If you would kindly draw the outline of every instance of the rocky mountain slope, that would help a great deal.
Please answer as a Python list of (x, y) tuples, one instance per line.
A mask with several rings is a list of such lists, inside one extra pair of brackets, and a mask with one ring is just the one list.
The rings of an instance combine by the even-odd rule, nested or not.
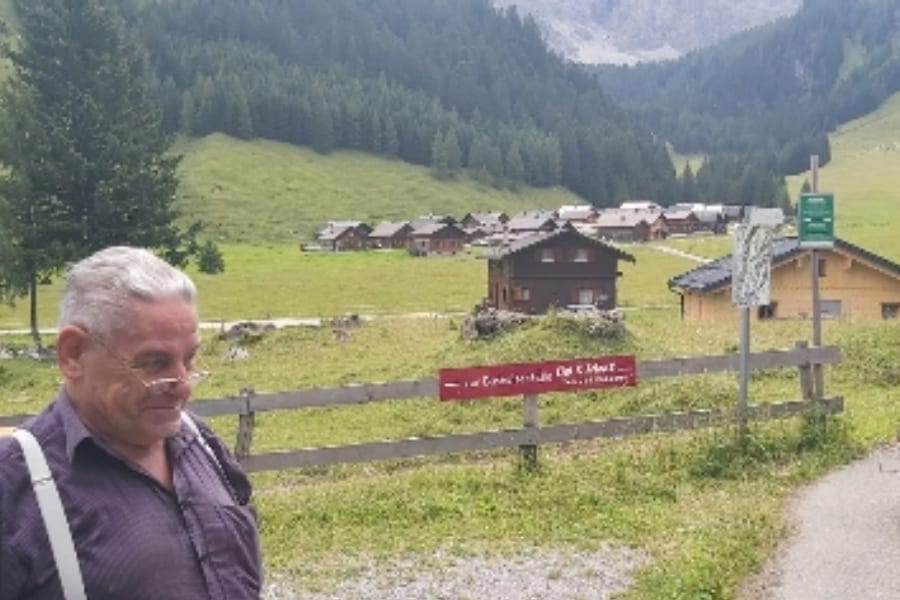
[(567, 58), (582, 63), (610, 63), (631, 64), (636, 62), (676, 58), (685, 52), (712, 44), (739, 31), (757, 26), (796, 13), (803, 0), (645, 0), (493, 0), (496, 7), (515, 5), (520, 14), (532, 14), (542, 31), (549, 46)]

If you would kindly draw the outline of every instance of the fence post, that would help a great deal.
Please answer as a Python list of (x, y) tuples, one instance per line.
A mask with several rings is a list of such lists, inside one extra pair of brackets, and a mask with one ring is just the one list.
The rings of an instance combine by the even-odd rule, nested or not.
[[(523, 399), (524, 404), (523, 411), (523, 424), (526, 429), (538, 427), (538, 396), (535, 394), (524, 394)], [(537, 444), (524, 444), (520, 446), (521, 458), (526, 470), (533, 471), (537, 469), (538, 465), (538, 449)]]
[(244, 405), (241, 413), (239, 413), (239, 421), (235, 449), (235, 455), (239, 462), (249, 456), (252, 442), (253, 431), (255, 424), (255, 413), (252, 408), (251, 403), (254, 392), (253, 388), (242, 388), (240, 394), (244, 401)]
[[(814, 397), (814, 385), (812, 368), (809, 362), (797, 366), (798, 368), (802, 398), (806, 401), (811, 401)], [(799, 350), (809, 348), (809, 342), (804, 340), (800, 340), (795, 343), (795, 348)]]

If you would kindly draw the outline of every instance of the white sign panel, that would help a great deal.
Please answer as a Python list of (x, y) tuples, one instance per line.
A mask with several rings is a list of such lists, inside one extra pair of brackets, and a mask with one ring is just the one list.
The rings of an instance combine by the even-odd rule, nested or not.
[(734, 246), (732, 272), (732, 302), (740, 307), (766, 305), (770, 303), (771, 260), (774, 232), (771, 227), (763, 225), (750, 225), (740, 224), (734, 230)]
[(781, 208), (763, 208), (754, 206), (752, 207), (747, 207), (748, 214), (747, 221), (750, 225), (764, 225), (774, 227), (784, 224), (784, 214)]

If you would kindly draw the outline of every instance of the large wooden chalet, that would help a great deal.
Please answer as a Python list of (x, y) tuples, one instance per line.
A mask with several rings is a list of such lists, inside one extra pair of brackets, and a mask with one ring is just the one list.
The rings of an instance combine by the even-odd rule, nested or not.
[(333, 251), (360, 250), (366, 248), (368, 235), (372, 228), (362, 221), (330, 221), (317, 235), (317, 241), (322, 249)]
[[(843, 240), (835, 239), (834, 248), (818, 250), (820, 312), (824, 317), (848, 319), (896, 319), (900, 314), (900, 265)], [(797, 237), (783, 237), (773, 242), (770, 287), (770, 303), (751, 310), (752, 317), (760, 320), (780, 318), (811, 318), (812, 310), (810, 250), (800, 248)], [(736, 319), (740, 312), (732, 302), (732, 256), (728, 255), (681, 274), (669, 280), (669, 288), (681, 296), (681, 317), (686, 320), (705, 321)]]
[(453, 255), (465, 253), (465, 245), (468, 239), (466, 232), (456, 225), (451, 223), (437, 222), (430, 222), (413, 229), (410, 234), (410, 251), (417, 256)]
[(585, 236), (569, 225), (560, 229), (530, 234), (505, 245), (492, 248), (488, 253), (488, 304), (498, 309), (534, 314), (542, 314), (552, 307), (564, 308), (571, 305), (591, 305), (604, 310), (615, 308), (617, 303), (616, 280), (621, 274), (618, 270), (618, 260), (635, 261), (634, 257), (596, 239)]
[(405, 249), (410, 248), (412, 227), (406, 222), (401, 222), (381, 221), (372, 231), (368, 237), (368, 247), (375, 249)]
[(666, 221), (661, 212), (648, 210), (614, 209), (608, 209), (599, 215), (594, 226), (597, 236), (617, 241), (640, 242), (663, 239), (667, 236), (668, 230)]

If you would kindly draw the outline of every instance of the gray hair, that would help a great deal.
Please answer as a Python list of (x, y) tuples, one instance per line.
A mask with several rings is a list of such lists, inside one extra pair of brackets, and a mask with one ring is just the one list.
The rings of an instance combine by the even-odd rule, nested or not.
[(58, 325), (60, 329), (68, 325), (77, 324), (103, 335), (130, 319), (130, 300), (135, 298), (149, 300), (178, 297), (195, 306), (197, 298), (196, 288), (192, 280), (184, 273), (145, 249), (123, 246), (113, 246), (99, 251), (75, 264), (69, 269), (63, 295), (59, 307)]

